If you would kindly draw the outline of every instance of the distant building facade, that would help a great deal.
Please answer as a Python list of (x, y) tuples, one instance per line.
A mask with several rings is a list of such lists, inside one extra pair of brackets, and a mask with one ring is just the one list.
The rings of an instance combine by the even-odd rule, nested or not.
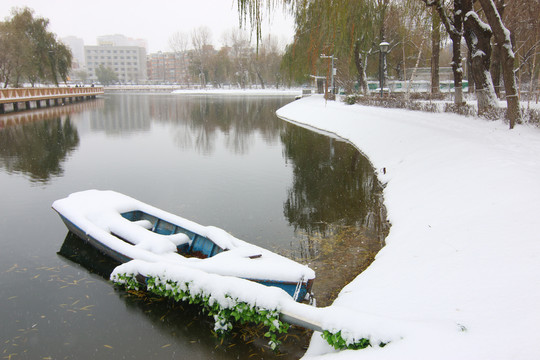
[(60, 39), (60, 41), (69, 47), (72, 53), (73, 57), (73, 68), (76, 69), (82, 67), (84, 67), (85, 63), (84, 54), (84, 39), (73, 36), (68, 36)]
[(147, 81), (146, 50), (144, 47), (136, 46), (116, 46), (109, 44), (110, 45), (84, 46), (86, 68), (89, 81), (94, 82), (98, 81), (96, 71), (101, 65), (114, 71), (118, 77), (119, 82), (124, 84), (129, 83), (139, 83)]
[(116, 34), (114, 35), (105, 35), (97, 37), (97, 44), (101, 46), (132, 46), (141, 47), (147, 49), (147, 41), (144, 39), (136, 39), (130, 38), (120, 34)]

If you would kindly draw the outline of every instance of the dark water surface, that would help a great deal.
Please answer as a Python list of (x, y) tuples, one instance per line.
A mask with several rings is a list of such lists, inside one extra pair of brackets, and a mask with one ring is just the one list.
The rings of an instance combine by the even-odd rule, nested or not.
[[(240, 238), (297, 259), (318, 269), (317, 261), (332, 258), (331, 253), (350, 248), (348, 234), (362, 239), (355, 247), (355, 251), (376, 251), (384, 235), (379, 187), (369, 162), (351, 145), (284, 122), (276, 118), (274, 111), (293, 99), (277, 97), (220, 97), (126, 94), (106, 96), (98, 100), (56, 108), (0, 116), (0, 322), (0, 357), (15, 359), (114, 359), (187, 358), (191, 359), (294, 358), (301, 356), (306, 339), (302, 331), (293, 332), (284, 343), (282, 354), (272, 354), (255, 329), (239, 329), (226, 339), (214, 338), (210, 321), (195, 309), (134, 295), (115, 289), (107, 279), (112, 263), (71, 237), (57, 215), (50, 208), (52, 202), (73, 192), (92, 188), (116, 190), (163, 209), (203, 224), (221, 227)], [(316, 269), (318, 278), (332, 278)]]

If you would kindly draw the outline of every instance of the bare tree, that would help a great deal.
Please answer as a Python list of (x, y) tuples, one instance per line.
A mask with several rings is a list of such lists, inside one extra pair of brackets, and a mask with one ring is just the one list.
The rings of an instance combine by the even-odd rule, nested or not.
[(230, 48), (230, 58), (232, 63), (235, 79), (240, 87), (244, 89), (249, 81), (249, 61), (252, 51), (249, 36), (246, 32), (238, 29), (233, 29), (227, 33), (225, 37)]
[(194, 54), (194, 64), (198, 70), (198, 74), (200, 81), (201, 87), (206, 87), (207, 78), (208, 72), (208, 66), (211, 56), (213, 52), (213, 47), (211, 43), (211, 32), (209, 28), (205, 26), (202, 26), (193, 30), (191, 36)]
[(440, 51), (441, 35), (440, 28), (441, 22), (440, 17), (436, 11), (436, 9), (433, 9), (432, 14), (432, 28), (431, 39), (432, 45), (431, 68), (431, 94), (434, 95), (439, 94), (440, 90), (439, 61), (440, 57)]
[[(505, 25), (511, 32), (512, 44), (516, 59), (516, 67), (515, 72), (519, 85), (518, 89), (520, 96), (525, 89), (522, 85), (522, 81), (529, 81), (529, 96), (534, 93), (540, 78), (540, 73), (538, 65), (538, 59), (540, 44), (540, 18), (538, 15), (540, 12), (540, 0), (512, 0), (505, 3), (505, 8), (503, 20)], [(530, 102), (531, 95), (527, 98)]]
[(491, 116), (497, 105), (497, 99), (489, 70), (490, 66), (491, 48), (490, 40), (492, 35), (492, 31), (488, 24), (484, 23), (473, 9), (472, 0), (462, 0), (464, 16), (464, 35), (471, 58), (472, 74), (475, 83), (478, 108), (478, 114)]
[(252, 51), (251, 56), (251, 66), (260, 83), (262, 88), (265, 88), (269, 83), (273, 82), (278, 89), (281, 79), (280, 67), (282, 54), (279, 48), (278, 42), (275, 37), (269, 35), (263, 39), (262, 39), (257, 52)]
[(181, 74), (175, 74), (175, 81), (178, 81), (180, 78), (189, 88), (190, 82), (189, 72), (187, 70), (187, 60), (186, 58), (189, 40), (189, 34), (182, 32), (175, 32), (169, 39), (169, 46), (175, 54), (175, 72), (177, 68), (176, 64), (176, 60), (179, 59), (180, 61), (180, 70)]
[(368, 87), (366, 71), (369, 56), (373, 54), (373, 47), (371, 47), (367, 50), (362, 50), (361, 44), (364, 40), (364, 35), (355, 42), (354, 50), (354, 56), (355, 64), (357, 71), (357, 81), (361, 89), (361, 93), (368, 94)]
[[(498, 98), (502, 97), (501, 96), (501, 62), (503, 47), (502, 49), (503, 44), (498, 42), (497, 42), (496, 38), (493, 44), (493, 51), (490, 68), (490, 72), (492, 77), (495, 92)], [(504, 11), (505, 7), (504, 0), (496, 0), (497, 11), (503, 19)]]
[(463, 35), (463, 15), (462, 0), (453, 0), (453, 9), (451, 17), (447, 12), (446, 8), (441, 0), (423, 0), (427, 6), (433, 6), (437, 11), (442, 22), (452, 41), (452, 66), (454, 81), (454, 88), (455, 94), (454, 103), (457, 105), (461, 105), (463, 101), (462, 85), (463, 73), (461, 49), (461, 42)]
[(510, 32), (504, 25), (500, 15), (493, 1), (491, 0), (479, 0), (493, 32), (497, 43), (502, 45), (502, 55), (501, 59), (504, 81), (507, 103), (507, 114), (510, 124), (510, 130), (514, 127), (515, 123), (521, 120), (521, 115), (514, 71), (514, 62), (515, 58), (511, 43)]

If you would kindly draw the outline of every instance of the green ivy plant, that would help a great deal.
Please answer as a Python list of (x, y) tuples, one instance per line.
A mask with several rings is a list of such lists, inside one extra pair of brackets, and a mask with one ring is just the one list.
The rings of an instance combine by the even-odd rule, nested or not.
[[(225, 298), (229, 300), (228, 306), (223, 306), (210, 296), (193, 289), (192, 282), (177, 282), (167, 279), (162, 279), (158, 276), (146, 277), (146, 290), (159, 296), (173, 299), (178, 302), (182, 301), (191, 304), (199, 305), (205, 313), (214, 318), (214, 331), (219, 335), (223, 335), (232, 329), (233, 322), (262, 324), (269, 330), (263, 335), (269, 339), (269, 346), (275, 351), (281, 343), (277, 338), (279, 334), (287, 333), (290, 326), (288, 323), (282, 322), (279, 318), (280, 312), (276, 309), (266, 309), (258, 306), (254, 306), (225, 294)], [(369, 339), (363, 338), (353, 341), (348, 341), (343, 338), (341, 331), (333, 332), (324, 329), (322, 336), (330, 345), (339, 350), (350, 349), (363, 349), (372, 345)], [(141, 290), (141, 285), (134, 274), (123, 273), (114, 275), (112, 280), (115, 284), (122, 285), (128, 290)], [(381, 342), (378, 346), (382, 347), (387, 344)]]
[[(344, 339), (341, 333), (341, 330), (334, 333), (327, 330), (324, 330), (322, 334), (323, 339), (324, 339), (333, 347), (338, 350), (351, 349), (353, 350), (364, 349), (372, 345), (369, 339), (363, 338), (351, 342)], [(387, 344), (383, 342), (379, 343), (379, 347), (383, 347)]]
[[(277, 349), (281, 342), (278, 339), (278, 335), (287, 333), (290, 325), (279, 320), (279, 311), (275, 309), (270, 310), (257, 306), (253, 306), (245, 302), (234, 299), (228, 295), (224, 295), (229, 301), (228, 307), (223, 306), (207, 295), (196, 292), (191, 288), (192, 282), (179, 283), (171, 280), (164, 280), (158, 277), (148, 277), (146, 280), (146, 290), (156, 295), (173, 299), (178, 302), (181, 301), (186, 301), (190, 304), (199, 305), (209, 316), (214, 318), (214, 331), (219, 335), (223, 335), (233, 328), (232, 322), (262, 324), (268, 329), (264, 335), (269, 339), (269, 345), (273, 350)], [(113, 282), (122, 285), (128, 290), (140, 290), (141, 285), (133, 274), (118, 274), (113, 277)]]

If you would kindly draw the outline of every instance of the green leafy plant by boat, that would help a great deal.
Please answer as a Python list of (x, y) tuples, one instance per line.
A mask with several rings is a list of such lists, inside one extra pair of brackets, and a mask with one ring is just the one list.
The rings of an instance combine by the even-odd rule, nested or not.
[[(275, 351), (280, 344), (277, 335), (287, 333), (290, 325), (279, 320), (279, 311), (276, 309), (266, 309), (243, 302), (226, 295), (227, 302), (227, 306), (224, 306), (208, 295), (199, 292), (194, 287), (192, 282), (177, 282), (156, 277), (148, 277), (146, 280), (146, 290), (151, 293), (160, 296), (173, 299), (178, 302), (182, 301), (200, 306), (203, 310), (209, 316), (214, 318), (214, 330), (218, 335), (222, 335), (231, 330), (233, 326), (233, 322), (237, 322), (243, 324), (247, 323), (262, 324), (268, 329), (264, 335), (269, 339), (269, 346)], [(114, 283), (124, 286), (128, 290), (141, 290), (142, 285), (134, 274), (124, 274), (117, 274), (113, 279)]]
[[(200, 306), (205, 314), (214, 318), (214, 331), (219, 335), (224, 335), (233, 328), (233, 322), (244, 324), (251, 323), (264, 325), (268, 330), (263, 335), (269, 339), (268, 344), (273, 350), (277, 350), (280, 344), (278, 335), (287, 333), (290, 325), (280, 320), (280, 313), (278, 309), (268, 309), (258, 306), (254, 306), (248, 303), (234, 298), (227, 294), (219, 302), (213, 297), (203, 292), (191, 281), (179, 282), (157, 276), (149, 276), (144, 279), (135, 274), (120, 273), (113, 275), (112, 280), (115, 284), (123, 286), (128, 290), (144, 290), (161, 297), (172, 299), (177, 302), (186, 302)], [(339, 350), (350, 349), (363, 349), (372, 345), (369, 339), (364, 338), (358, 339), (351, 339), (343, 335), (341, 330), (335, 331), (324, 330), (322, 336), (330, 345)], [(387, 344), (381, 342), (378, 346), (382, 347)]]
[[(369, 339), (362, 338), (353, 342), (349, 342), (342, 337), (341, 331), (334, 333), (326, 330), (322, 333), (322, 337), (332, 346), (338, 350), (351, 349), (356, 350), (360, 349), (364, 349), (372, 345)], [(380, 343), (379, 346), (384, 347), (387, 343)]]

